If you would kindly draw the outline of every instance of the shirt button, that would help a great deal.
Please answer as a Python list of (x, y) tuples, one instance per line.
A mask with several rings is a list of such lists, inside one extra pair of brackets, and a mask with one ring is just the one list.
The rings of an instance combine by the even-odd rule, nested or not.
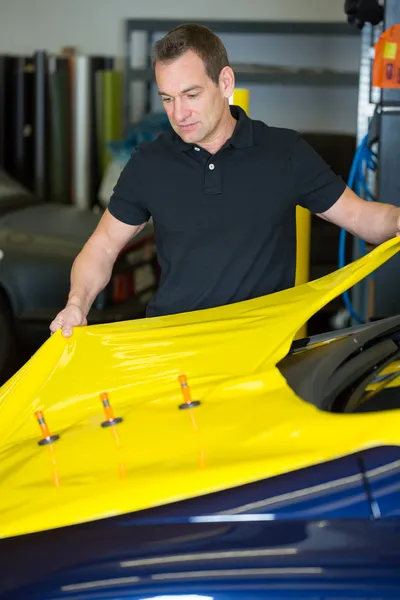
[(194, 150), (199, 152), (200, 150), (200, 148), (198, 147), (194, 147)]
[(212, 162), (209, 166), (210, 171), (211, 170), (214, 170), (215, 166)]

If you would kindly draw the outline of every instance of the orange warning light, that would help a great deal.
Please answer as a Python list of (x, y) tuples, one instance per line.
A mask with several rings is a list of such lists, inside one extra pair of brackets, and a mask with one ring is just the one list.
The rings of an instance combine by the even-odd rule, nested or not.
[(374, 87), (387, 88), (400, 88), (400, 25), (396, 24), (391, 27), (382, 33), (378, 41), (375, 45), (375, 53), (373, 65), (372, 84)]

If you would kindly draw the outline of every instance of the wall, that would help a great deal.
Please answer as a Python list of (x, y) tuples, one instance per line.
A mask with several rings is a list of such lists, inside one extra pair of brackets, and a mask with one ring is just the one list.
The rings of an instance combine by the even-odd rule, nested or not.
[[(123, 21), (127, 18), (177, 18), (182, 20), (211, 19), (253, 19), (309, 21), (333, 21), (346, 22), (343, 0), (235, 0), (147, 0), (143, 2), (135, 0), (29, 0), (0, 0), (0, 53), (31, 53), (38, 48), (56, 52), (63, 46), (75, 46), (79, 51), (90, 54), (101, 53), (121, 56), (123, 48)], [(251, 107), (252, 115), (273, 124), (291, 127), (306, 131), (355, 132), (357, 115), (357, 88), (321, 88), (269, 86), (251, 86), (252, 100)], [(321, 66), (346, 70), (358, 71), (359, 42), (356, 37), (311, 37), (259, 36), (255, 37), (224, 35), (223, 39), (227, 46), (232, 60), (296, 66)]]
[(0, 0), (0, 52), (29, 52), (40, 46), (54, 52), (64, 45), (75, 45), (84, 53), (118, 53), (121, 49), (121, 35), (123, 20), (127, 18), (176, 18), (184, 20), (200, 18), (227, 19), (307, 20), (320, 21), (345, 21), (343, 0), (166, 0)]

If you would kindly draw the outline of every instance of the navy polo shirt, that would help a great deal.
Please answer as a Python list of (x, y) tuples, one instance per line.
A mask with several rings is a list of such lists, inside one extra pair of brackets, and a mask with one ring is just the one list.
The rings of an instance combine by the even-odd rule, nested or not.
[(299, 133), (285, 128), (272, 127), (251, 118), (238, 106), (230, 106), (232, 114), (237, 121), (233, 135), (217, 153), (213, 154), (191, 143), (186, 143), (172, 130), (159, 136), (156, 140), (139, 145), (122, 172), (113, 192), (108, 209), (116, 219), (131, 225), (143, 224), (153, 217), (158, 260), (161, 268), (161, 278), (159, 288), (147, 307), (147, 316), (154, 316), (190, 311), (228, 304), (269, 294), (294, 285), (296, 258), (296, 205), (300, 205), (315, 213), (321, 213), (331, 207), (345, 190), (346, 184), (303, 139)]

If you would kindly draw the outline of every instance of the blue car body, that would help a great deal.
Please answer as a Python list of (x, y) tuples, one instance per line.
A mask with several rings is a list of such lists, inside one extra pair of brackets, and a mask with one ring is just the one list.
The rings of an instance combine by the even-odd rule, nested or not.
[(306, 598), (312, 600), (355, 598), (356, 599), (400, 598), (400, 448), (384, 446), (263, 481), (159, 508), (0, 541), (2, 575), (0, 583), (1, 597), (8, 600), (27, 598), (31, 600), (80, 599), (112, 599), (246, 600)]

